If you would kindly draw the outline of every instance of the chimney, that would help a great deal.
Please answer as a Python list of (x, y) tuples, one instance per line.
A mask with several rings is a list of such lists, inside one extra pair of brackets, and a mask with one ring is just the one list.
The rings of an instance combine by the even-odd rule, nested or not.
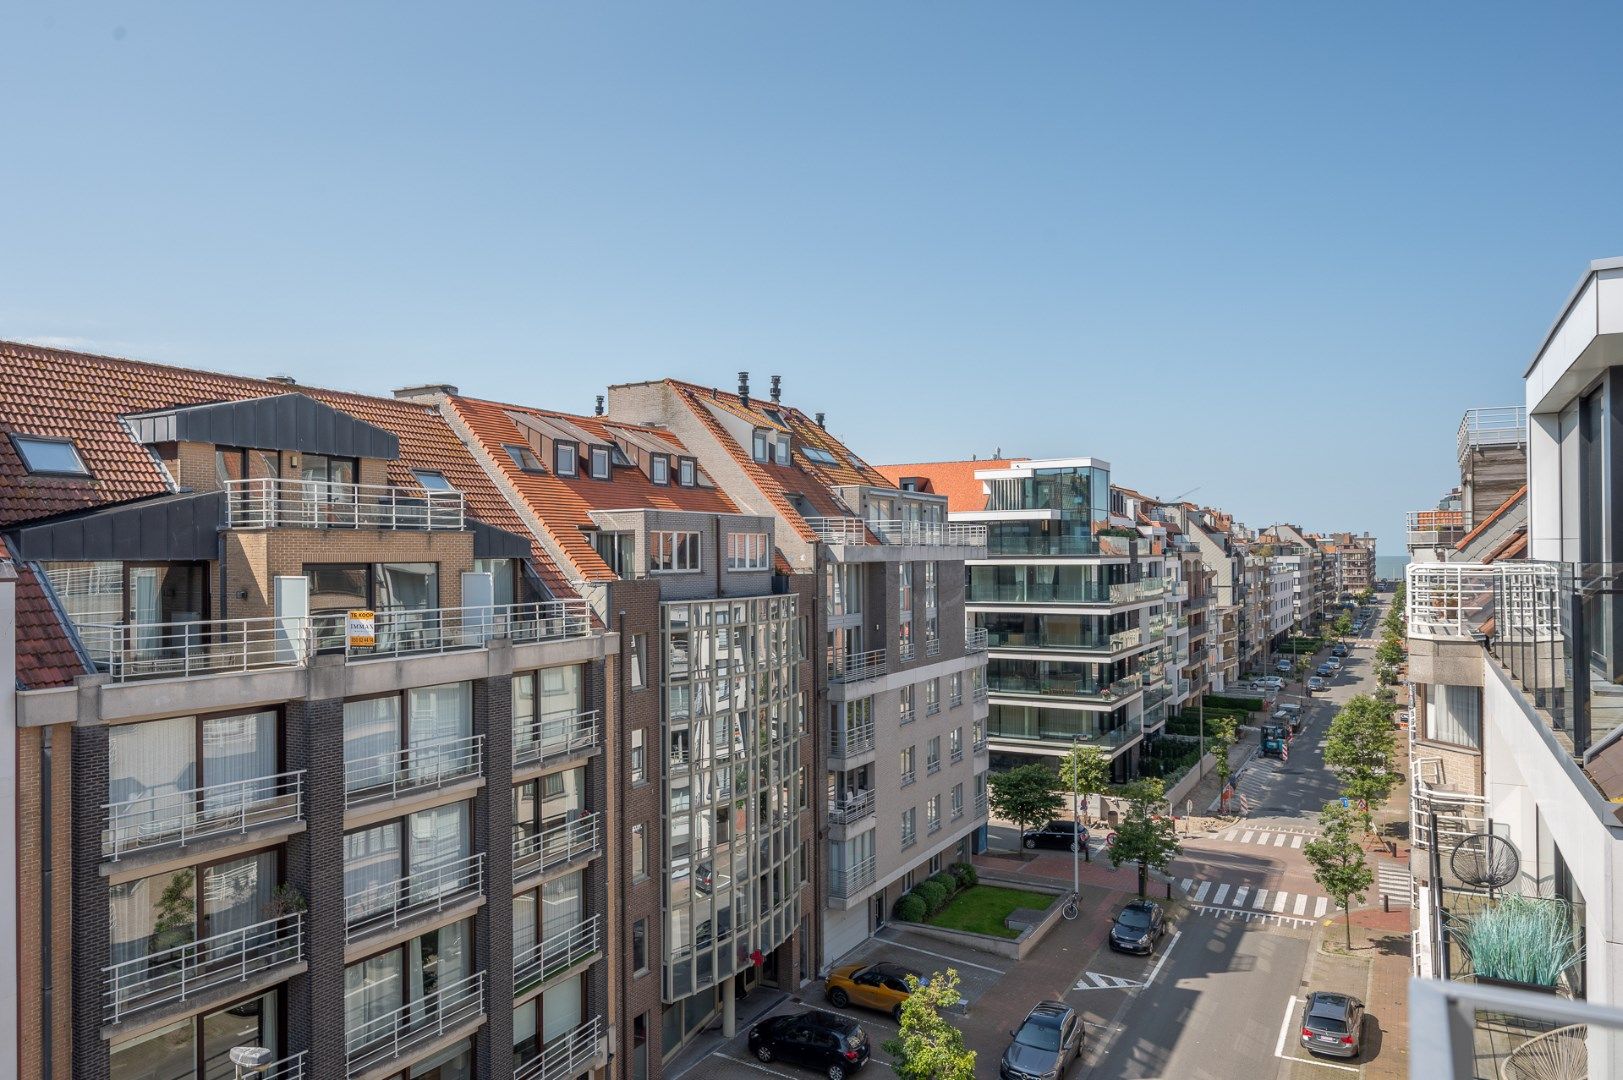
[(446, 384), (422, 384), (422, 385), (399, 388), (394, 391), (394, 398), (405, 400), (415, 400), (430, 399), (441, 396), (455, 396), (459, 392), (457, 386)]
[(749, 385), (749, 373), (741, 370), (738, 374), (738, 392), (740, 401), (744, 407), (750, 406)]
[(293, 377), (284, 374), (282, 375), (272, 375), (267, 378), (268, 381), (285, 385), (296, 385), (296, 381)]
[(775, 404), (779, 403), (781, 399), (781, 375), (772, 375), (770, 378), (770, 395), (771, 401)]
[(605, 411), (605, 395), (596, 395), (595, 416), (603, 416)]
[(826, 428), (825, 419), (825, 412), (817, 412), (815, 415), (815, 423), (821, 428)]

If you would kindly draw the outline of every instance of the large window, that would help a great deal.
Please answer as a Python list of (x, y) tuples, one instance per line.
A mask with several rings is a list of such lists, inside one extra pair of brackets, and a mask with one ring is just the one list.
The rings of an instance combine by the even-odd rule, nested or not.
[(110, 1080), (230, 1080), (234, 1072), (229, 1060), (230, 1050), (237, 1046), (258, 1046), (270, 1049), (276, 1058), (285, 1054), (280, 993), (273, 991), (152, 1031), (110, 1048)]
[(522, 759), (548, 756), (567, 748), (573, 739), (578, 715), (583, 711), (585, 702), (581, 667), (573, 665), (516, 673), (512, 680), (512, 705), (515, 753)]
[(734, 571), (765, 570), (770, 568), (770, 547), (766, 533), (728, 533), (727, 538), (727, 570)]
[(584, 767), (556, 772), (513, 787), (515, 837), (526, 839), (584, 816), (588, 811), (586, 803), (586, 773)]
[[(427, 809), (402, 818), (345, 834), (345, 888), (347, 921), (353, 924), (390, 911), (402, 902), (421, 903), (461, 889), (465, 878), (458, 866), (471, 855), (471, 814), (468, 802)], [(414, 879), (408, 892), (400, 892), (396, 883), (408, 878)]]
[(72, 476), (89, 476), (89, 471), (71, 440), (13, 434), (12, 442), (28, 471), (35, 474)]
[(536, 945), (568, 933), (586, 920), (583, 872), (577, 871), (552, 880), (539, 887), (521, 892), (513, 898), (513, 955), (518, 958)]
[(276, 777), (280, 771), (280, 723), (275, 711), (207, 717), (189, 716), (115, 726), (109, 730), (108, 800), (113, 808), (110, 826), (120, 834), (119, 843), (152, 841), (198, 815), (277, 798), (282, 792)]
[(376, 786), (418, 782), (471, 767), (472, 683), (462, 682), (410, 689), (401, 694), (346, 701), (344, 711), (346, 789), (352, 792)]
[(586, 1013), (584, 976), (576, 975), (515, 1009), (513, 1013), (515, 1065), (522, 1066), (545, 1054), (547, 1047), (566, 1039), (583, 1024)]
[(1481, 691), (1478, 687), (1431, 685), (1428, 689), (1428, 699), (1426, 703), (1426, 737), (1431, 740), (1451, 743), (1477, 749), (1481, 747), (1481, 729), (1480, 712)]
[(430, 931), (400, 946), (346, 967), (346, 1042), (351, 1055), (386, 1044), (403, 1021), (396, 1011), (407, 1005), (420, 1003), (409, 1019), (415, 1024), (428, 1022), (446, 1003), (435, 994), (475, 973), (471, 923), (461, 922)]
[(280, 875), (278, 852), (272, 851), (226, 861), (167, 871), (109, 887), (109, 963), (116, 964), (180, 948), (194, 941), (250, 927), (265, 920), (265, 909), (270, 903)]
[(654, 531), (649, 533), (649, 570), (654, 573), (669, 573), (698, 572), (701, 568), (701, 537), (699, 532)]

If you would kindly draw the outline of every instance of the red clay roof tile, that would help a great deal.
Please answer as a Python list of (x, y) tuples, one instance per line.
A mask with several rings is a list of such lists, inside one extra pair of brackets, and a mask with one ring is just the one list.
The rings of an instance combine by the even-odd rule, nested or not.
[(1008, 468), (1018, 459), (981, 459), (965, 461), (950, 461), (881, 465), (876, 468), (894, 486), (910, 476), (927, 479), (929, 492), (947, 496), (949, 512), (978, 512), (986, 509), (986, 492), (983, 482), (974, 478), (975, 471)]

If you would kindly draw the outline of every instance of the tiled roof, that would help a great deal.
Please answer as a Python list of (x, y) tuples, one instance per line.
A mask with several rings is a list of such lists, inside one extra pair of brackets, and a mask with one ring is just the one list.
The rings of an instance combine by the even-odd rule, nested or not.
[[(645, 443), (652, 437), (668, 444), (674, 456), (690, 453), (670, 432), (596, 417), (577, 416), (464, 397), (450, 397), (447, 404), (477, 440), (484, 456), (538, 519), (573, 566), (574, 573), (584, 580), (613, 580), (615, 576), (581, 529), (592, 526), (591, 510), (660, 509), (715, 513), (739, 513), (738, 507), (719, 489), (712, 486), (683, 487), (677, 483), (674, 469), (669, 485), (655, 485), (639, 466), (612, 466), (608, 482), (587, 477), (584, 462), (577, 477), (559, 477), (519, 421), (525, 417), (566, 422), (608, 445), (628, 433)], [(546, 464), (544, 473), (527, 472), (519, 468), (502, 447), (507, 444), (528, 446)]]
[(1519, 558), (1523, 556), (1528, 546), (1528, 538), (1525, 530), (1520, 530), (1509, 537), (1497, 548), (1484, 557), (1483, 562), (1490, 563), (1502, 560)]
[[(400, 458), (388, 464), (389, 481), (416, 488), (411, 468), (437, 470), (465, 496), (470, 514), (487, 524), (527, 536), (529, 531), (443, 418), (432, 408), (410, 402), (0, 341), (0, 384), (8, 388), (0, 397), (0, 431), (72, 438), (92, 475), (87, 479), (29, 476), (9, 439), (0, 439), (0, 527), (171, 491), (166, 473), (147, 448), (136, 442), (121, 420), (124, 415), (181, 406), (299, 392), (393, 433), (399, 439)], [(568, 588), (539, 546), (533, 545), (537, 571), (549, 587)]]
[(1528, 485), (1524, 483), (1496, 509), (1468, 532), (1455, 544), (1456, 550), (1463, 551), (1488, 527), (1507, 513), (1525, 497), (1528, 491)]
[(979, 459), (979, 460), (914, 463), (877, 466), (878, 471), (889, 479), (894, 486), (905, 477), (921, 477), (929, 484), (926, 490), (947, 497), (949, 512), (972, 512), (985, 510), (986, 496), (983, 482), (975, 478), (974, 473), (980, 470), (1009, 468), (1016, 459)]
[[(36, 689), (68, 685), (78, 675), (85, 674), (86, 670), (31, 566), (26, 563), (14, 563), (16, 574), (16, 683), (18, 689)], [(0, 537), (0, 559), (9, 559), (11, 554), (4, 540)]]

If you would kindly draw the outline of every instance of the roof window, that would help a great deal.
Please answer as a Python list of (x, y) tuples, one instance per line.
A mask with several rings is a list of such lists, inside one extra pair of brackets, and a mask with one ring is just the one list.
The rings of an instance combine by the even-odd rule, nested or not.
[(839, 461), (829, 452), (821, 447), (809, 446), (802, 444), (800, 448), (802, 454), (812, 461), (829, 465), (838, 465)]
[(611, 457), (613, 465), (617, 467), (629, 467), (633, 464), (630, 459), (620, 445), (614, 443), (611, 447)]
[(781, 434), (776, 438), (774, 459), (776, 464), (783, 465), (790, 464), (791, 438), (786, 434)]
[(438, 492), (447, 492), (455, 490), (454, 488), (441, 472), (433, 470), (412, 469), (411, 473), (425, 491)]
[(768, 432), (762, 429), (754, 429), (753, 436), (752, 457), (757, 462), (763, 463), (770, 460), (770, 452)]
[(522, 471), (532, 473), (544, 473), (544, 468), (529, 447), (523, 445), (509, 444), (503, 444), (503, 448), (516, 466)]
[(572, 477), (577, 475), (577, 466), (578, 448), (575, 443), (556, 439), (554, 443), (554, 467), (557, 475)]
[(12, 434), (12, 441), (27, 470), (34, 474), (76, 476), (90, 476), (89, 471), (72, 441), (68, 439)]
[(589, 451), (589, 464), (590, 476), (595, 479), (606, 480), (610, 478), (611, 457), (609, 448), (604, 446), (590, 446)]
[(650, 457), (650, 478), (652, 483), (663, 486), (669, 484), (670, 475), (670, 459), (668, 455), (655, 454)]
[(693, 458), (679, 458), (678, 480), (679, 486), (688, 487), (696, 486), (696, 464)]

